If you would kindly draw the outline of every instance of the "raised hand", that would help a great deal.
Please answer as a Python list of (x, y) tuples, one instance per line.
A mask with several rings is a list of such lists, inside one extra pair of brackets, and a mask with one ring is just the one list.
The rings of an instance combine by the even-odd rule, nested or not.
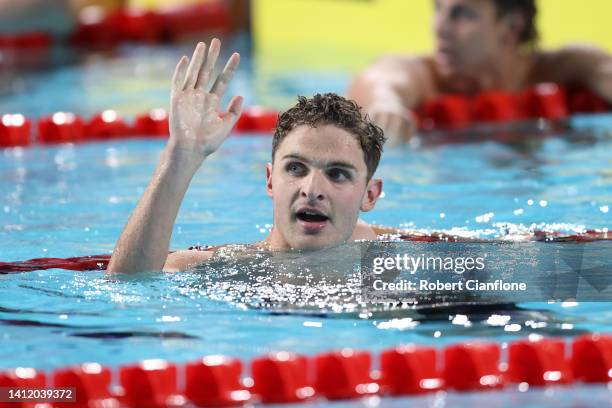
[(226, 115), (219, 117), (219, 103), (240, 61), (239, 53), (232, 54), (221, 73), (216, 79), (208, 92), (208, 89), (219, 54), (221, 43), (216, 37), (211, 43), (207, 53), (206, 43), (198, 43), (190, 62), (187, 57), (182, 57), (177, 65), (172, 79), (170, 121), (170, 137), (168, 148), (174, 151), (178, 150), (183, 154), (193, 154), (194, 158), (202, 160), (217, 150), (229, 134), (239, 117), (241, 112), (243, 98), (239, 96), (234, 96), (229, 103)]
[(206, 44), (198, 43), (190, 62), (183, 56), (175, 70), (172, 81), (170, 121), (170, 139), (151, 180), (116, 244), (108, 268), (109, 273), (160, 270), (175, 270), (194, 262), (195, 258), (182, 259), (180, 254), (169, 260), (168, 251), (173, 226), (182, 201), (192, 179), (205, 157), (216, 151), (229, 134), (241, 112), (242, 97), (233, 97), (223, 118), (219, 117), (219, 103), (238, 65), (240, 57), (236, 52), (231, 56), (222, 72), (208, 91), (209, 84), (220, 49), (220, 41), (214, 38), (206, 56)]

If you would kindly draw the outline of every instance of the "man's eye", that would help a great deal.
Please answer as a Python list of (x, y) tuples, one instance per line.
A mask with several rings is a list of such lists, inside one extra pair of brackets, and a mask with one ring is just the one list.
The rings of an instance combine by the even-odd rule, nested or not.
[(333, 168), (327, 171), (327, 173), (331, 180), (338, 181), (350, 180), (350, 175), (346, 170), (337, 168)]
[(291, 162), (286, 165), (286, 170), (287, 172), (295, 175), (299, 175), (305, 173), (305, 166), (302, 164), (298, 162)]
[(453, 9), (451, 13), (451, 17), (454, 19), (473, 19), (477, 17), (477, 15), (475, 11), (466, 7), (458, 7)]

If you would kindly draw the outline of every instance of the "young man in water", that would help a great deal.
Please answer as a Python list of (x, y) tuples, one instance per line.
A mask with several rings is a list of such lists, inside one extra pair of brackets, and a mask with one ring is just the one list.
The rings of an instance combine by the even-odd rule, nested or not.
[[(309, 99), (301, 97), (297, 105), (281, 115), (273, 138), (272, 163), (266, 166), (267, 191), (273, 202), (273, 227), (271, 233), (258, 246), (275, 250), (299, 249), (314, 250), (335, 246), (350, 240), (377, 238), (374, 230), (358, 220), (359, 211), (372, 210), (382, 190), (382, 181), (373, 177), (381, 155), (384, 139), (382, 131), (362, 116), (356, 104), (334, 94), (325, 94)], [(206, 44), (199, 43), (190, 62), (184, 56), (178, 64), (172, 78), (170, 121), (170, 138), (151, 181), (130, 218), (115, 247), (107, 271), (112, 272), (132, 272), (154, 270), (178, 271), (210, 259), (214, 251), (186, 250), (168, 254), (172, 228), (185, 193), (193, 176), (208, 156), (216, 151), (230, 133), (241, 113), (242, 99), (239, 95), (232, 98), (223, 117), (219, 117), (219, 103), (239, 62), (239, 54), (233, 54), (209, 91), (208, 87), (220, 49), (220, 41), (214, 38), (206, 55)]]
[(536, 9), (535, 0), (435, 0), (435, 13), (433, 26), (436, 42), (436, 51), (434, 55), (422, 56), (392, 55), (383, 57), (354, 79), (347, 94), (363, 107), (376, 124), (382, 127), (387, 137), (396, 141), (409, 138), (415, 133), (415, 119), (411, 110), (425, 101), (446, 93), (475, 94), (486, 90), (519, 91), (533, 84), (545, 82), (586, 86), (612, 103), (612, 57), (601, 50), (588, 46), (571, 46), (552, 51), (535, 51), (534, 46), (538, 36), (535, 24)]

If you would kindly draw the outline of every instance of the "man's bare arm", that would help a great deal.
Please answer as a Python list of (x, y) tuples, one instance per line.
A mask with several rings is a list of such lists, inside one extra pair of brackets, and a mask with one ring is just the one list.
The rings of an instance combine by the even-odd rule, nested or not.
[[(170, 120), (170, 138), (150, 183), (129, 220), (116, 245), (107, 269), (110, 272), (133, 272), (162, 269), (166, 263), (172, 230), (181, 203), (193, 176), (207, 157), (219, 148), (232, 129), (240, 114), (242, 103), (242, 97), (234, 97), (230, 102), (227, 113), (223, 118), (219, 118), (219, 100), (223, 95), (239, 62), (239, 55), (235, 53), (229, 60), (209, 92), (208, 87), (219, 54), (220, 42), (215, 39), (211, 43), (208, 55), (206, 55), (206, 45), (201, 43), (196, 47), (191, 62), (185, 57), (178, 63), (172, 81)], [(170, 263), (167, 269), (172, 269), (177, 265)], [(176, 255), (171, 258), (175, 261)]]
[(420, 77), (424, 76), (422, 59), (397, 55), (389, 55), (381, 58), (355, 77), (349, 87), (348, 96), (365, 107), (369, 106), (382, 98), (390, 97), (407, 108), (411, 108), (418, 104), (421, 97), (422, 84), (418, 83)]
[(193, 249), (189, 250), (183, 250), (174, 252), (169, 254), (164, 265), (163, 270), (166, 272), (177, 272), (185, 270), (189, 267), (200, 264), (212, 258), (214, 251), (213, 249), (207, 250), (198, 250)]
[(574, 83), (586, 86), (612, 104), (612, 56), (608, 53), (595, 47), (587, 45), (573, 45), (556, 50), (543, 52), (537, 55), (533, 75), (532, 82), (555, 82), (563, 84)]
[(388, 56), (380, 59), (355, 78), (350, 85), (348, 92), (349, 98), (355, 100), (376, 123), (383, 128), (387, 137), (393, 140), (409, 138), (415, 131), (415, 119), (410, 110), (422, 102), (434, 87), (433, 74), (430, 70), (430, 66), (425, 59), (401, 56)]

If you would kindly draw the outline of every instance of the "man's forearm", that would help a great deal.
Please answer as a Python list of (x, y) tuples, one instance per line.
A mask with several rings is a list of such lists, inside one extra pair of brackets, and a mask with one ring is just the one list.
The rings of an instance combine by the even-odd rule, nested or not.
[(402, 104), (402, 101), (398, 91), (393, 85), (393, 83), (382, 78), (377, 78), (370, 72), (358, 76), (351, 84), (348, 90), (348, 97), (356, 102), (367, 110), (371, 106), (382, 101), (386, 103), (391, 103)]
[(147, 188), (130, 218), (119, 239), (113, 252), (108, 268), (108, 272), (134, 272), (152, 270), (161, 270), (167, 258), (172, 229), (182, 201), (189, 184), (199, 165), (196, 160), (191, 159), (188, 153), (184, 154), (167, 149), (163, 153), (161, 159)]
[(348, 96), (366, 109), (372, 105), (383, 104), (404, 109), (412, 109), (421, 102), (424, 95), (424, 89), (432, 87), (431, 76), (427, 64), (420, 58), (412, 58), (408, 59), (396, 57), (389, 57), (381, 60), (367, 69), (355, 78), (349, 87)]

